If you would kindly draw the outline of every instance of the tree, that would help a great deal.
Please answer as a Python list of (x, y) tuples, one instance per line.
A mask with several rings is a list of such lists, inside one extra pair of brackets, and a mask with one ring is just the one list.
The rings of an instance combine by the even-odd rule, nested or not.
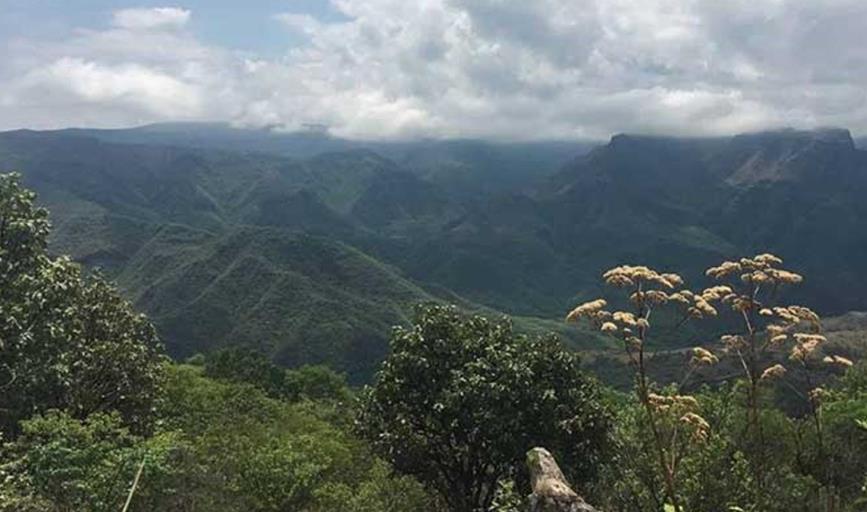
[[(165, 406), (160, 409), (163, 428), (176, 432), (192, 447), (193, 466), (204, 469), (184, 483), (182, 493), (196, 499), (184, 510), (280, 512), (290, 510), (330, 511), (339, 510), (379, 510), (397, 512), (433, 509), (422, 504), (428, 499), (419, 483), (409, 478), (394, 478), (359, 439), (321, 417), (318, 404), (289, 402), (268, 397), (264, 391), (250, 384), (211, 379), (203, 376), (200, 368), (175, 365), (169, 368), (165, 392)], [(151, 489), (151, 481), (142, 480), (143, 490)], [(149, 510), (172, 510), (176, 509), (152, 508)]]
[(18, 174), (0, 175), (0, 388), (1, 432), (14, 438), (18, 433), (20, 421), (40, 412), (52, 409), (63, 409), (81, 420), (94, 412), (118, 411), (125, 423), (137, 432), (146, 432), (160, 383), (164, 358), (161, 345), (153, 327), (145, 317), (139, 314), (98, 274), (83, 276), (79, 267), (66, 257), (54, 258), (47, 254), (48, 223), (46, 210), (35, 206), (35, 194), (21, 187)]
[(554, 451), (570, 471), (573, 481), (585, 482), (592, 478), (607, 438), (610, 417), (600, 404), (599, 387), (580, 371), (578, 356), (563, 349), (555, 336), (531, 337), (515, 334), (509, 320), (491, 321), (479, 316), (467, 316), (451, 306), (418, 305), (412, 327), (395, 329), (391, 341), (391, 354), (382, 365), (371, 388), (365, 393), (357, 422), (358, 429), (397, 470), (410, 474), (440, 493), (452, 511), (463, 512), (489, 509), (499, 480), (513, 476), (526, 483), (523, 456), (530, 447), (543, 445)]
[(123, 426), (117, 413), (94, 413), (84, 420), (73, 419), (68, 413), (50, 411), (22, 422), (22, 432), (16, 441), (3, 446), (0, 476), (5, 483), (5, 492), (0, 493), (0, 511), (30, 510), (44, 512), (107, 512), (120, 510), (126, 498), (138, 466), (145, 461), (142, 479), (147, 484), (138, 488), (132, 511), (159, 510), (185, 510), (177, 505), (185, 499), (181, 493), (191, 493), (186, 489), (178, 489), (175, 483), (184, 480), (184, 472), (190, 470), (178, 462), (178, 455), (186, 448), (173, 433), (163, 433), (146, 439), (132, 434)]
[(255, 349), (243, 347), (228, 347), (213, 352), (204, 357), (204, 374), (211, 378), (251, 384), (262, 390), (270, 397), (286, 399), (290, 401), (311, 400), (324, 400), (349, 401), (351, 394), (344, 375), (338, 373), (323, 365), (305, 365), (298, 368), (285, 370), (274, 364), (263, 354)]
[(351, 393), (346, 383), (345, 375), (338, 373), (324, 365), (305, 365), (295, 369), (287, 370), (285, 374), (284, 386), (286, 396), (291, 400), (298, 400), (305, 399), (321, 401), (327, 400), (350, 401)]
[(245, 347), (229, 347), (218, 350), (207, 355), (205, 359), (204, 372), (207, 377), (251, 384), (264, 391), (271, 397), (278, 397), (283, 394), (284, 380), (284, 371), (275, 365), (263, 354), (253, 349)]

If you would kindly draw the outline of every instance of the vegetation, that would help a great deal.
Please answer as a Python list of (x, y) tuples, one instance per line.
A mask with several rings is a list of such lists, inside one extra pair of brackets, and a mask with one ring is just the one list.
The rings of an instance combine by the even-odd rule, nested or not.
[[(646, 454), (656, 462), (656, 472), (663, 482), (665, 499), (676, 512), (681, 512), (678, 473), (683, 459), (693, 445), (706, 439), (710, 426), (697, 412), (698, 403), (694, 397), (677, 393), (659, 394), (652, 388), (646, 365), (646, 353), (650, 337), (651, 326), (650, 319), (657, 309), (669, 303), (682, 306), (683, 313), (678, 325), (690, 318), (703, 318), (716, 315), (716, 311), (705, 297), (684, 290), (668, 293), (683, 284), (682, 277), (672, 273), (659, 273), (649, 268), (640, 266), (621, 266), (607, 271), (603, 276), (606, 284), (627, 290), (632, 311), (623, 310), (611, 312), (605, 309), (607, 302), (602, 298), (577, 306), (566, 318), (573, 321), (586, 317), (603, 332), (608, 333), (622, 340), (624, 350), (635, 375), (635, 396), (642, 409), (641, 420), (649, 436)], [(715, 363), (718, 358), (708, 351), (698, 348), (692, 362), (696, 366)]]
[(78, 267), (66, 258), (51, 258), (46, 252), (49, 227), (46, 210), (33, 206), (34, 194), (20, 187), (18, 175), (0, 175), (0, 350), (0, 408), (3, 412), (0, 431), (7, 436), (17, 434), (20, 421), (47, 409), (62, 408), (77, 418), (109, 410), (118, 412), (125, 423), (139, 433), (150, 429), (149, 417), (161, 382), (162, 350), (152, 325), (98, 275), (83, 276)]
[[(156, 418), (161, 427), (149, 437), (134, 436), (113, 415), (98, 413), (78, 421), (64, 412), (51, 412), (23, 422), (23, 433), (5, 446), (2, 470), (5, 483), (0, 498), (0, 510), (19, 511), (25, 505), (39, 511), (120, 511), (140, 462), (145, 466), (130, 509), (135, 511), (172, 510), (240, 511), (329, 510), (365, 510), (407, 511), (427, 509), (428, 497), (419, 484), (408, 478), (394, 476), (384, 463), (371, 456), (368, 449), (340, 426), (340, 412), (317, 403), (305, 402), (292, 403), (268, 398), (264, 392), (250, 385), (218, 382), (204, 377), (200, 368), (188, 366), (169, 366), (165, 391)], [(335, 509), (332, 505), (348, 496), (353, 498)]]
[[(390, 351), (370, 387), (360, 392), (347, 387), (344, 375), (322, 366), (279, 367), (258, 349), (268, 340), (208, 351), (181, 364), (166, 359), (152, 325), (103, 276), (86, 272), (67, 258), (48, 255), (48, 217), (14, 175), (0, 175), (0, 428), (0, 512), (89, 512), (128, 511), (306, 512), (521, 511), (528, 484), (522, 461), (529, 447), (544, 446), (553, 452), (577, 491), (602, 510), (633, 512), (780, 512), (787, 511), (858, 512), (867, 505), (867, 363), (848, 359), (859, 350), (859, 315), (835, 321), (842, 335), (831, 342), (814, 310), (782, 301), (804, 278), (782, 267), (782, 259), (769, 254), (725, 262), (708, 270), (708, 287), (691, 292), (680, 276), (641, 266), (617, 266), (602, 277), (618, 294), (585, 302), (570, 313), (569, 320), (586, 319), (601, 334), (620, 344), (633, 378), (631, 394), (605, 388), (581, 370), (577, 355), (565, 349), (555, 336), (518, 334), (507, 319), (495, 320), (431, 302), (418, 306), (410, 324), (393, 329)], [(656, 377), (653, 350), (670, 347), (671, 331), (720, 339), (678, 354), (687, 362), (677, 382)], [(700, 329), (676, 331), (700, 320)]]
[(219, 350), (204, 357), (204, 375), (212, 378), (252, 384), (274, 398), (282, 398), (293, 402), (303, 400), (327, 400), (348, 402), (351, 398), (344, 375), (337, 373), (325, 366), (303, 366), (299, 368), (285, 370), (271, 363), (267, 357), (253, 349), (241, 347), (234, 347)]
[[(783, 260), (769, 253), (725, 263), (707, 270), (707, 276), (730, 284), (715, 284), (698, 293), (682, 288), (683, 278), (641, 266), (619, 266), (602, 275), (607, 285), (627, 291), (631, 310), (608, 310), (605, 298), (580, 304), (566, 317), (570, 320), (587, 319), (601, 331), (620, 339), (635, 377), (633, 400), (622, 401), (615, 409), (620, 412), (615, 455), (605, 470), (614, 485), (613, 489), (603, 489), (601, 501), (618, 510), (737, 510), (746, 511), (821, 510), (827, 512), (854, 510), (863, 499), (865, 475), (859, 465), (855, 472), (839, 472), (844, 453), (831, 453), (830, 446), (843, 447), (839, 440), (828, 440), (829, 420), (840, 428), (840, 419), (826, 413), (830, 403), (839, 410), (864, 408), (864, 395), (856, 391), (831, 393), (817, 382), (817, 363), (846, 370), (854, 365), (848, 358), (832, 353), (820, 356), (826, 337), (821, 334), (821, 318), (807, 307), (775, 304), (784, 288), (803, 282), (802, 276), (779, 267)], [(666, 388), (650, 380), (647, 363), (651, 331), (662, 328), (650, 319), (666, 306), (673, 306), (683, 313), (669, 316), (678, 328), (688, 320), (706, 320), (720, 316), (720, 307), (730, 311), (741, 323), (743, 332), (721, 334), (723, 349), (718, 355), (707, 347), (694, 347), (684, 380)], [(727, 378), (733, 385), (705, 389), (698, 395), (682, 394), (691, 376), (720, 362), (720, 356), (735, 360), (741, 378)], [(789, 416), (769, 403), (772, 382), (785, 382), (787, 395), (804, 398), (801, 416)], [(858, 418), (848, 417), (849, 429), (861, 428)], [(776, 360), (788, 355), (791, 371)], [(801, 379), (786, 380), (796, 370), (801, 373)], [(852, 372), (846, 378), (861, 381)]]
[[(350, 393), (341, 376), (319, 366), (287, 371), (277, 370), (264, 356), (241, 350), (229, 350), (204, 357), (204, 366), (170, 364), (163, 356), (152, 325), (99, 276), (83, 276), (78, 266), (63, 258), (52, 258), (46, 254), (47, 212), (33, 205), (34, 194), (21, 188), (15, 174), (0, 176), (0, 310), (3, 314), (0, 358), (3, 364), (2, 423), (3, 444), (0, 450), (0, 511), (87, 512), (119, 511), (132, 491), (131, 511), (209, 511), (360, 510), (409, 511), (429, 509), (430, 496), (412, 478), (397, 476), (350, 432), (353, 410)], [(131, 492), (139, 467), (142, 474)]]
[(599, 386), (580, 371), (577, 356), (564, 350), (556, 338), (516, 336), (509, 321), (493, 322), (478, 316), (466, 316), (452, 307), (433, 305), (418, 306), (412, 328), (397, 328), (392, 336), (391, 353), (383, 364), (371, 390), (365, 395), (357, 426), (376, 451), (404, 473), (411, 474), (438, 491), (452, 511), (465, 512), (489, 508), (499, 481), (514, 477), (526, 487), (528, 479), (523, 468), (527, 447), (545, 444), (567, 462), (573, 477), (582, 482), (592, 480), (605, 446), (609, 419), (601, 405)]
[[(707, 264), (762, 248), (786, 255), (788, 264), (811, 277), (790, 295), (793, 302), (816, 305), (823, 315), (867, 309), (867, 202), (867, 152), (854, 147), (846, 131), (786, 131), (707, 139), (619, 136), (585, 155), (570, 144), (482, 144), (471, 141), (359, 144), (322, 136), (294, 136), (189, 124), (133, 130), (36, 132), (26, 131), (0, 133), (0, 168), (15, 167), (55, 215), (50, 248), (92, 268), (99, 267), (156, 326), (170, 356), (180, 359), (232, 345), (252, 346), (283, 367), (326, 364), (345, 374), (353, 386), (368, 382), (388, 350), (388, 329), (410, 321), (413, 303), (439, 300), (496, 317), (502, 311), (515, 315), (516, 331), (548, 321), (544, 330), (559, 330), (568, 344), (583, 350), (598, 347), (587, 333), (550, 326), (569, 305), (599, 295), (598, 275), (613, 264), (640, 261), (653, 267), (676, 269), (689, 282), (699, 282)], [(677, 336), (655, 331), (655, 348), (684, 349), (692, 337), (712, 334), (712, 323), (686, 324)], [(600, 374), (611, 383), (629, 373)]]

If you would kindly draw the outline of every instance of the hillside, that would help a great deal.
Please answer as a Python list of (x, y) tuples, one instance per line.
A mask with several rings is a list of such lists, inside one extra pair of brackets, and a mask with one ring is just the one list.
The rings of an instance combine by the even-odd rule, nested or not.
[[(173, 356), (183, 357), (226, 344), (253, 344), (287, 365), (328, 362), (357, 378), (367, 375), (382, 356), (390, 326), (401, 321), (413, 303), (434, 298), (386, 265), (325, 235), (344, 235), (365, 228), (343, 215), (365, 196), (368, 181), (380, 180), (380, 160), (365, 168), (363, 158), (354, 158), (353, 174), (342, 173), (323, 156), (308, 163), (261, 156), (252, 157), (171, 147), (112, 144), (86, 137), (19, 132), (0, 137), (3, 168), (22, 169), (26, 182), (40, 193), (40, 200), (50, 208), (55, 225), (51, 249), (69, 253), (87, 265), (102, 267), (156, 323)], [(334, 170), (330, 175), (321, 166)]]
[(555, 174), (564, 163), (592, 149), (599, 142), (587, 140), (502, 143), (471, 139), (372, 141), (340, 139), (314, 128), (305, 132), (286, 132), (269, 129), (242, 129), (219, 123), (160, 123), (129, 129), (108, 130), (86, 129), (73, 129), (61, 130), (57, 134), (85, 136), (112, 143), (142, 144), (240, 152), (255, 152), (300, 159), (309, 159), (325, 153), (337, 153), (368, 150), (392, 160), (405, 169), (445, 189), (448, 193), (466, 200), (474, 200), (479, 193), (516, 191), (533, 183), (541, 177)]
[[(285, 365), (326, 362), (348, 373), (354, 381), (365, 378), (383, 355), (391, 325), (403, 323), (415, 303), (440, 298), (498, 315), (432, 283), (411, 282), (402, 270), (382, 260), (403, 250), (405, 241), (428, 237), (465, 214), (465, 206), (436, 185), (365, 148), (325, 153), (302, 160), (258, 152), (246, 153), (176, 146), (111, 142), (75, 130), (58, 133), (22, 131), (0, 134), (0, 168), (20, 170), (53, 215), (52, 251), (69, 254), (88, 266), (102, 268), (156, 324), (172, 355), (182, 357), (224, 345), (254, 345)], [(582, 344), (581, 338), (555, 321), (529, 318), (517, 320), (528, 331), (558, 329)]]
[(353, 377), (370, 373), (374, 364), (384, 356), (385, 338), (392, 325), (404, 323), (409, 305), (420, 301), (433, 300), (433, 296), (404, 278), (395, 270), (347, 245), (322, 237), (270, 228), (242, 227), (217, 235), (168, 226), (163, 228), (130, 259), (116, 278), (119, 284), (158, 324), (176, 356), (183, 357), (224, 345), (254, 346), (280, 363), (289, 366), (325, 362), (351, 372)]
[[(497, 144), (462, 141), (354, 144), (320, 134), (286, 135), (193, 125), (128, 130), (39, 132), (23, 131), (0, 133), (0, 169), (18, 169), (53, 213), (52, 250), (69, 253), (87, 265), (102, 267), (156, 322), (173, 355), (183, 356), (227, 344), (253, 344), (283, 363), (328, 362), (362, 380), (383, 354), (390, 325), (401, 322), (416, 301), (442, 298), (482, 312), (513, 314), (524, 330), (554, 329), (568, 335), (574, 347), (602, 347), (597, 337), (564, 326), (560, 318), (575, 302), (598, 294), (598, 277), (604, 269), (619, 263), (642, 263), (682, 271), (694, 288), (707, 283), (702, 270), (724, 259), (767, 250), (783, 255), (789, 266), (809, 277), (794, 299), (830, 315), (867, 308), (867, 203), (867, 152), (857, 149), (846, 130), (799, 131), (787, 130), (709, 139), (690, 139), (621, 135), (583, 155), (578, 143)], [(667, 344), (673, 349), (689, 341), (671, 338)]]
[[(862, 228), (867, 220), (867, 152), (856, 149), (847, 131), (812, 132), (780, 131), (717, 139), (679, 139), (622, 135), (569, 165), (542, 185), (522, 194), (492, 198), (449, 229), (434, 245), (439, 251), (434, 265), (418, 263), (410, 274), (419, 278), (438, 280), (467, 297), (510, 310), (551, 315), (564, 311), (575, 300), (593, 295), (596, 277), (613, 264), (642, 262), (659, 268), (681, 268), (695, 287), (706, 283), (702, 270), (720, 261), (765, 250), (781, 254), (790, 266), (810, 277), (797, 298), (832, 314), (867, 309), (867, 232)], [(496, 287), (507, 281), (511, 292)]]

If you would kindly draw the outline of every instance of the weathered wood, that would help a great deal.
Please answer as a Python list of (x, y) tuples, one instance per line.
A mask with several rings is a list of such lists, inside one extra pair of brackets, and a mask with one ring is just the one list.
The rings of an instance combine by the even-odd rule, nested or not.
[(587, 503), (570, 486), (552, 455), (546, 449), (538, 447), (530, 450), (527, 454), (527, 464), (531, 478), (532, 492), (529, 499), (530, 505), (530, 512), (599, 512)]

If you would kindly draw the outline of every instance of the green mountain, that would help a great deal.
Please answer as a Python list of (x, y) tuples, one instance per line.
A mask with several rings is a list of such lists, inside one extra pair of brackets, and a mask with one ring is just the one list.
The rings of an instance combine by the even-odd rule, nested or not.
[[(607, 268), (621, 263), (641, 263), (682, 272), (696, 288), (706, 283), (702, 270), (725, 259), (767, 250), (783, 255), (789, 266), (809, 277), (794, 299), (830, 314), (867, 309), (867, 152), (858, 149), (846, 130), (778, 131), (708, 139), (690, 139), (621, 135), (585, 154), (582, 143), (497, 144), (477, 141), (350, 142), (319, 133), (289, 134), (238, 130), (219, 125), (162, 125), (130, 130), (13, 131), (0, 134), (0, 168), (22, 170), (27, 185), (38, 191), (55, 224), (52, 249), (104, 269), (157, 324), (172, 353), (181, 357), (227, 344), (255, 344), (284, 364), (327, 362), (361, 380), (383, 355), (390, 326), (404, 320), (413, 302), (445, 299), (479, 311), (511, 313), (524, 330), (557, 330), (568, 335), (573, 345), (584, 349), (606, 346), (596, 336), (565, 327), (560, 319), (575, 302), (599, 294), (598, 276)], [(671, 340), (672, 347), (689, 340)]]
[(259, 129), (239, 129), (223, 123), (158, 123), (130, 129), (66, 129), (54, 133), (92, 137), (107, 142), (224, 150), (248, 153), (255, 152), (302, 159), (308, 159), (324, 153), (335, 153), (366, 149), (392, 160), (405, 169), (441, 186), (453, 194), (472, 200), (478, 192), (517, 190), (535, 181), (541, 176), (548, 176), (558, 171), (564, 163), (596, 146), (599, 141), (551, 141), (502, 143), (471, 139), (386, 141), (347, 140), (332, 136), (317, 127), (301, 132), (286, 132), (271, 128)]
[[(80, 131), (46, 132), (17, 131), (0, 134), (0, 168), (22, 170), (26, 184), (39, 192), (41, 202), (50, 208), (54, 225), (52, 251), (71, 254), (88, 266), (102, 268), (156, 323), (172, 354), (180, 358), (227, 344), (255, 345), (287, 365), (325, 362), (362, 379), (383, 356), (391, 326), (403, 322), (414, 303), (442, 298), (475, 309), (484, 309), (443, 288), (409, 279), (403, 270), (388, 262), (403, 250), (407, 240), (429, 238), (465, 214), (465, 207), (436, 185), (367, 149), (354, 149), (297, 159), (260, 152), (240, 152), (180, 146), (115, 142)], [(527, 330), (564, 329), (557, 322), (529, 318), (518, 320)]]
[(848, 132), (837, 130), (803, 132), (789, 130), (715, 139), (680, 139), (621, 135), (572, 163), (543, 184), (524, 193), (489, 198), (429, 245), (439, 251), (427, 261), (414, 253), (404, 265), (415, 279), (435, 280), (469, 298), (507, 310), (540, 315), (554, 315), (578, 299), (597, 294), (596, 283), (601, 272), (614, 265), (640, 262), (666, 269), (681, 269), (695, 287), (706, 283), (702, 270), (722, 260), (766, 250), (783, 255), (790, 266), (809, 276), (798, 297), (829, 313), (867, 309), (867, 232), (863, 228), (867, 219), (867, 152), (856, 149)]
[(147, 311), (173, 346), (174, 355), (182, 357), (212, 349), (215, 343), (255, 346), (281, 363), (292, 366), (316, 362), (325, 362), (353, 372), (367, 373), (384, 354), (384, 339), (392, 325), (404, 322), (408, 305), (434, 297), (402, 276), (398, 271), (345, 244), (327, 238), (279, 229), (247, 226), (216, 234), (175, 226), (166, 226), (153, 236), (125, 265), (117, 277), (118, 284), (130, 291), (137, 305)]

